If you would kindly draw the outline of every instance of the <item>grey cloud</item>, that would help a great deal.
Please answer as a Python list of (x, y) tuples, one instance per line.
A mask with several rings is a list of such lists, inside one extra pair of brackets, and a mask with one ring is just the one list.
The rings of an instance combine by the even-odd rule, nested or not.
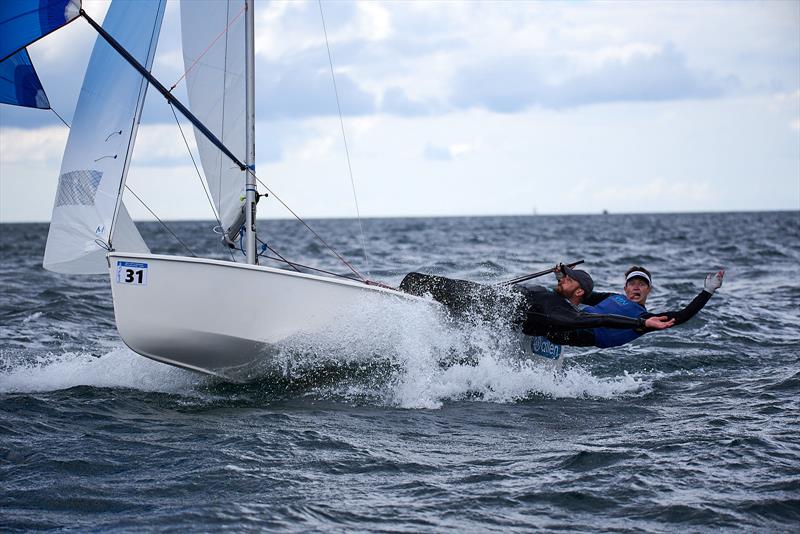
[(528, 58), (517, 57), (497, 59), (487, 63), (469, 66), (458, 73), (453, 83), (452, 103), (459, 108), (479, 107), (502, 113), (511, 113), (520, 111), (537, 102), (548, 100), (551, 89), (545, 85), (536, 65)]
[[(258, 112), (260, 118), (307, 117), (339, 114), (330, 72), (323, 69), (312, 71), (302, 68), (279, 67), (273, 68), (266, 67), (262, 70), (269, 72), (269, 76), (265, 76), (258, 80), (257, 86)], [(376, 108), (375, 96), (358, 86), (348, 75), (339, 73), (336, 77), (336, 81), (342, 113), (346, 115), (362, 115), (372, 113)]]
[(711, 74), (694, 72), (688, 67), (685, 57), (671, 45), (667, 45), (659, 53), (652, 56), (636, 55), (627, 62), (609, 61), (593, 72), (566, 79), (559, 83), (548, 83), (545, 79), (545, 70), (537, 61), (523, 57), (503, 58), (481, 65), (468, 67), (457, 74), (453, 84), (453, 102), (460, 108), (479, 107), (502, 113), (514, 113), (535, 105), (553, 108), (572, 107), (610, 102), (675, 100), (717, 97), (738, 86), (738, 81), (733, 77), (722, 79)]
[(552, 105), (573, 106), (605, 102), (630, 101), (655, 101), (712, 98), (723, 95), (726, 91), (737, 85), (735, 78), (720, 79), (709, 73), (694, 72), (687, 66), (685, 57), (671, 45), (667, 45), (660, 53), (649, 57), (637, 54), (627, 64), (620, 61), (610, 62), (594, 72), (574, 78), (563, 84), (553, 96)]

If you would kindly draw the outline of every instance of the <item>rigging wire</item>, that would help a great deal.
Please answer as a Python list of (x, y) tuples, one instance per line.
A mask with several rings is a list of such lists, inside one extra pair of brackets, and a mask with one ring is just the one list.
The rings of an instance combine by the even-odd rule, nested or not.
[(162, 221), (142, 199), (125, 183), (125, 188), (147, 209), (168, 232), (194, 257), (198, 257), (175, 233), (168, 225)]
[[(295, 265), (300, 265), (292, 262), (286, 259), (271, 246), (266, 242), (261, 241), (257, 236), (256, 240), (261, 244), (263, 249), (268, 249), (281, 259), (279, 260), (284, 262), (294, 269), (295, 271), (300, 272), (300, 269)], [(275, 259), (268, 256), (264, 255), (264, 257), (271, 259)]]
[(70, 125), (62, 118), (62, 116), (51, 107), (49, 109), (53, 112), (64, 125), (69, 129), (71, 129)]
[(226, 34), (231, 26), (246, 9), (246, 3), (229, 22), (226, 26), (210, 43), (205, 49), (184, 72), (181, 76), (169, 89), (170, 92), (177, 87), (177, 86), (188, 74), (195, 66), (210, 50), (221, 37)]
[(319, 235), (314, 229), (293, 210), (261, 180), (258, 177), (252, 170), (248, 170), (259, 183), (282, 205), (301, 223), (327, 248), (344, 264), (363, 282), (368, 282), (368, 280)]
[[(257, 238), (258, 242), (261, 243), (263, 248), (269, 250), (278, 256), (277, 258), (263, 254), (258, 255), (260, 256), (273, 261), (289, 264), (296, 272), (302, 272), (299, 268), (321, 273), (358, 282), (363, 280), (350, 276), (337, 273), (319, 268), (312, 267), (287, 260), (268, 244)], [(384, 285), (375, 282), (365, 281), (369, 284), (382, 286)]]
[(318, 4), (320, 12), (331, 74), (336, 99), (339, 118), (346, 156), (348, 168), (358, 220), (366, 269), (369, 273), (370, 267), (367, 252), (366, 240), (360, 213), (350, 156), (345, 131), (339, 95), (335, 77), (331, 51), (330, 49), (322, 5), (322, 1), (318, 0)]
[[(227, 116), (226, 111), (228, 87), (228, 52), (229, 38), (228, 31), (233, 21), (232, 19), (224, 30), (225, 37), (223, 54), (224, 60), (222, 71), (222, 83), (223, 81), (221, 100), (221, 125), (220, 132), (224, 140), (225, 132), (225, 125)], [(222, 182), (223, 172), (223, 158), (219, 158), (217, 176), (219, 179), (217, 185), (218, 190), (216, 197), (221, 204), (223, 186)], [(245, 1), (240, 11), (234, 18), (234, 20), (242, 13), (246, 10), (247, 4)], [(226, 15), (230, 13), (231, 4), (229, 0), (226, 7)], [(224, 237), (225, 229), (220, 222), (220, 227)], [(209, 190), (211, 186), (209, 183)]]

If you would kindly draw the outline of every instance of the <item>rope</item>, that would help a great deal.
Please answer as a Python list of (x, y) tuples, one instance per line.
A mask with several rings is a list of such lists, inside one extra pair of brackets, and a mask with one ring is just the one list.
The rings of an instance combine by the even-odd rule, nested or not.
[(345, 131), (339, 95), (335, 77), (331, 51), (329, 45), (328, 38), (321, 0), (318, 0), (318, 2), (323, 28), (330, 68), (336, 99), (339, 118), (350, 178), (359, 226), (365, 263), (368, 273), (370, 268), (367, 252), (366, 242), (356, 191), (350, 156)]
[(220, 38), (227, 33), (230, 27), (246, 9), (246, 3), (220, 33), (213, 40), (207, 47), (195, 60), (190, 66), (173, 85), (169, 89), (170, 92), (182, 81), (195, 66), (209, 51)]
[(175, 234), (150, 208), (126, 183), (125, 187), (157, 220), (161, 224), (193, 257), (197, 257), (197, 255)]
[(70, 125), (62, 118), (60, 114), (58, 114), (52, 107), (48, 108), (53, 112), (64, 125), (69, 129), (70, 127)]
[(344, 264), (363, 282), (367, 282), (369, 281), (346, 260), (331, 246), (307, 223), (296, 213), (272, 190), (262, 181), (258, 177), (252, 170), (248, 170), (259, 183), (282, 205), (300, 222), (328, 249)]
[[(267, 249), (274, 253), (282, 261), (292, 267), (295, 271), (300, 272), (300, 268), (296, 267), (294, 263), (286, 259), (279, 253), (267, 243), (262, 241), (256, 237), (257, 241), (262, 244), (262, 249)], [(264, 255), (265, 258), (274, 259), (266, 255)]]
[(354, 281), (360, 281), (369, 285), (375, 285), (383, 287), (389, 287), (377, 282), (373, 282), (368, 280), (360, 280), (351, 276), (341, 274), (293, 262), (286, 259), (267, 243), (257, 239), (264, 247), (278, 256), (277, 258), (266, 255), (260, 255), (260, 256), (270, 260), (287, 264), (293, 268), (296, 272), (303, 272), (298, 268), (302, 268), (304, 269)]

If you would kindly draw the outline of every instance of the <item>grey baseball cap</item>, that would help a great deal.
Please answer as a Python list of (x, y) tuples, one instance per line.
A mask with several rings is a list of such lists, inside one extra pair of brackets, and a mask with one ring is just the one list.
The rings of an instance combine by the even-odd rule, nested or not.
[(583, 299), (591, 294), (593, 290), (593, 281), (590, 275), (586, 271), (574, 269), (564, 266), (561, 271), (567, 276), (577, 281), (580, 286), (584, 291)]

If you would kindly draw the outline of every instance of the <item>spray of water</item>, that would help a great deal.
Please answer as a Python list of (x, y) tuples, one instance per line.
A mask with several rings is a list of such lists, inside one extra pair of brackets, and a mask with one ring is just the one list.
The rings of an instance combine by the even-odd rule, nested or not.
[[(317, 331), (303, 333), (286, 340), (278, 354), (263, 370), (264, 374), (249, 387), (265, 387), (270, 376), (301, 384), (307, 393), (412, 409), (437, 409), (446, 401), (477, 400), (492, 402), (514, 402), (538, 396), (557, 398), (593, 397), (604, 398), (647, 393), (653, 377), (624, 375), (613, 377), (597, 377), (582, 367), (569, 364), (559, 365), (522, 352), (519, 335), (498, 318), (453, 321), (438, 305), (401, 299), (389, 302), (384, 298), (368, 298), (356, 308), (342, 310), (340, 319)], [(0, 354), (0, 393), (60, 390), (80, 385), (114, 388), (131, 388), (147, 391), (192, 394), (208, 388), (215, 380), (194, 373), (151, 361), (119, 346), (99, 358), (86, 353), (67, 352), (60, 354), (47, 353), (24, 358), (14, 354)]]
[(21, 358), (19, 354), (8, 353), (0, 354), (0, 393), (55, 391), (83, 385), (113, 388), (129, 388), (147, 391), (172, 393), (185, 391), (198, 381), (197, 376), (178, 369), (163, 365), (136, 355), (126, 348), (118, 347), (99, 358), (87, 353), (67, 352), (59, 354), (48, 353)]

